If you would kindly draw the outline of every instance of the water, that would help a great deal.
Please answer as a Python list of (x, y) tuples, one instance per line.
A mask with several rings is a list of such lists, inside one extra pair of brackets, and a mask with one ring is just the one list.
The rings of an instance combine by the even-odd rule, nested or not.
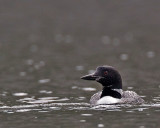
[[(93, 127), (91, 128), (106, 127), (117, 128), (122, 127), (141, 128), (160, 127), (159, 119), (160, 109), (160, 85), (159, 78), (160, 74), (159, 70), (160, 60), (159, 58), (160, 54), (159, 49), (160, 45), (159, 26), (159, 1), (152, 2), (147, 0), (144, 6), (144, 1), (129, 1), (125, 2), (103, 1), (81, 1), (77, 2), (71, 1), (64, 2), (54, 1), (16, 1), (12, 2), (2, 1), (0, 5), (1, 10), (0, 15), (0, 83), (0, 127), (32, 128), (39, 127), (52, 127), (56, 128), (65, 127)], [(101, 85), (95, 82), (85, 81), (81, 80), (80, 77), (93, 72), (100, 65), (110, 65), (116, 67), (121, 73), (123, 80), (123, 90), (134, 90), (145, 99), (146, 103), (141, 105), (96, 106), (90, 108), (89, 101), (90, 97), (96, 92), (101, 90)]]

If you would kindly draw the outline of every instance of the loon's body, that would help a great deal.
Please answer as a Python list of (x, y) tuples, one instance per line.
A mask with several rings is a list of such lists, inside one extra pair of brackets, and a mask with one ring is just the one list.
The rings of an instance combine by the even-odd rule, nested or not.
[(94, 80), (102, 84), (103, 88), (102, 91), (96, 93), (91, 97), (90, 101), (91, 105), (108, 104), (139, 104), (144, 103), (144, 100), (136, 93), (132, 91), (123, 91), (122, 88), (122, 80), (120, 75), (119, 72), (112, 67), (110, 66), (102, 66), (97, 68), (95, 73), (88, 75), (82, 77), (82, 79), (89, 80)]
[(90, 100), (91, 105), (106, 104), (139, 104), (144, 103), (144, 100), (136, 93), (132, 91), (122, 91), (122, 98), (118, 99), (119, 98), (115, 98), (111, 96), (105, 96), (101, 98), (101, 96), (102, 92), (98, 92), (93, 95)]

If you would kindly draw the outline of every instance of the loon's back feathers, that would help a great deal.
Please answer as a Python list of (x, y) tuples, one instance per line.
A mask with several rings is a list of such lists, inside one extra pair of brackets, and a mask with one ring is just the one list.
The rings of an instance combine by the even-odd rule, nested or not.
[(103, 85), (103, 90), (94, 94), (91, 98), (90, 101), (91, 105), (104, 104), (139, 104), (144, 103), (144, 100), (136, 93), (132, 91), (123, 91), (122, 88), (122, 81), (120, 73), (117, 70), (110, 66), (101, 66), (96, 69), (95, 73), (87, 75), (80, 77), (85, 80), (93, 80), (98, 82)]
[(124, 91), (122, 95), (122, 99), (123, 97), (122, 101), (123, 99), (124, 103), (131, 104), (140, 104), (144, 103), (144, 100), (136, 93), (132, 91)]

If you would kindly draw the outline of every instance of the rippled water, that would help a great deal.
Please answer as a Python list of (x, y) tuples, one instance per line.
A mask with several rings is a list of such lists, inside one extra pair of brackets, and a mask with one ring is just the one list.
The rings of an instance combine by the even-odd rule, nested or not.
[[(88, 1), (84, 1), (75, 2), (74, 0), (61, 2), (57, 1), (39, 1), (16, 1), (12, 2), (2, 1), (0, 5), (1, 10), (0, 15), (0, 99), (0, 127), (14, 128), (12, 127), (21, 128), (50, 127), (54, 128), (69, 127), (94, 128), (101, 127), (122, 128), (126, 127), (135, 128), (160, 128), (159, 120), (160, 108), (160, 84), (159, 80), (160, 72), (160, 54), (159, 49), (160, 45), (159, 12), (159, 1), (157, 0), (154, 2), (148, 0), (144, 1)], [(84, 81), (79, 78), (86, 74), (94, 72), (98, 65), (110, 65), (116, 67), (121, 73), (123, 80), (123, 89), (135, 91), (144, 98), (146, 104), (138, 105), (103, 105), (92, 107), (89, 104), (90, 97), (95, 93), (103, 88), (97, 82)]]
[[(50, 91), (42, 90), (37, 93), (43, 94), (43, 97), (39, 96), (29, 96), (30, 94), (19, 92), (21, 93), (13, 93), (11, 100), (15, 100), (10, 106), (5, 103), (1, 103), (0, 109), (1, 115), (1, 120), (3, 116), (3, 120), (2, 126), (6, 126), (25, 127), (38, 127), (50, 126), (59, 127), (82, 127), (80, 126), (87, 127), (119, 127), (117, 126), (126, 127), (130, 126), (135, 127), (158, 127), (158, 120), (159, 120), (156, 116), (158, 117), (160, 110), (160, 96), (155, 97), (154, 96), (150, 102), (148, 100), (145, 104), (139, 105), (131, 105), (127, 104), (121, 105), (100, 105), (92, 107), (90, 105), (88, 102), (87, 97), (85, 93), (90, 93), (90, 95), (92, 91), (95, 91), (94, 88), (85, 88), (71, 87), (74, 91), (78, 90), (84, 91), (84, 96), (78, 97), (79, 96), (69, 97), (53, 97), (54, 93), (47, 93)], [(9, 97), (9, 93), (3, 92), (1, 95), (6, 98)], [(8, 119), (6, 121), (4, 117)], [(18, 123), (22, 123), (19, 126)]]

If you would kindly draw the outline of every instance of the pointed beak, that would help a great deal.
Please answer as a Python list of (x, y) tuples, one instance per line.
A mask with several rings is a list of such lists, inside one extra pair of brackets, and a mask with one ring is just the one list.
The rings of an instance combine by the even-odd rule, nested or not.
[(97, 78), (99, 77), (94, 75), (94, 74), (91, 74), (83, 76), (82, 75), (81, 79), (88, 80), (96, 80), (96, 78)]

